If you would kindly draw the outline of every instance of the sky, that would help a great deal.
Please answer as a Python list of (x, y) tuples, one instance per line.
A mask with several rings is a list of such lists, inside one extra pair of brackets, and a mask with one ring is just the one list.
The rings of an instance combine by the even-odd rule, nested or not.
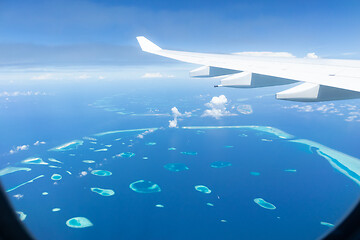
[(38, 66), (36, 67), (53, 66), (59, 67), (68, 66), (137, 66), (152, 65), (163, 66), (165, 62), (174, 64), (174, 61), (140, 52), (135, 36), (143, 35), (165, 49), (227, 53), (246, 51), (255, 51), (290, 52), (299, 57), (303, 57), (310, 52), (315, 52), (318, 56), (326, 58), (341, 58), (360, 59), (360, 1), (307, 1), (257, 0), (235, 1), (186, 0), (178, 1), (152, 0), (123, 0), (119, 1), (111, 0), (31, 0), (0, 0), (0, 68)]

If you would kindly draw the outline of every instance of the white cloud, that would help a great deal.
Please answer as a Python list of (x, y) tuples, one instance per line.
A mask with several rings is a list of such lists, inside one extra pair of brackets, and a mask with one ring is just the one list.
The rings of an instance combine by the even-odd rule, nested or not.
[(32, 96), (45, 95), (47, 94), (43, 92), (39, 92), (37, 91), (38, 92), (26, 91), (19, 91), (9, 92), (5, 91), (0, 93), (0, 97), (9, 97), (26, 96)]
[(46, 142), (42, 141), (37, 141), (32, 145), (37, 146), (38, 146), (42, 144), (46, 144)]
[(226, 97), (223, 95), (218, 96), (220, 97), (213, 97), (210, 102), (205, 104), (205, 106), (209, 107), (210, 109), (205, 110), (203, 114), (201, 115), (204, 117), (209, 116), (218, 119), (224, 116), (233, 116), (238, 114), (236, 114), (230, 113), (230, 112), (226, 110), (226, 105), (228, 101)]
[(314, 53), (307, 53), (306, 58), (315, 59), (320, 58)]
[(81, 75), (80, 75), (76, 78), (80, 79), (84, 79), (83, 80), (91, 78), (91, 76), (87, 74), (83, 74)]
[(171, 110), (172, 114), (174, 118), (174, 119), (169, 121), (169, 128), (175, 128), (179, 125), (177, 124), (178, 122), (178, 118), (183, 117), (191, 117), (191, 112), (180, 113), (178, 109), (175, 107), (174, 106)]
[(98, 79), (101, 80), (105, 79), (107, 77), (103, 76), (99, 75), (101, 76), (98, 76)]
[(238, 52), (233, 54), (245, 56), (264, 57), (281, 57), (292, 58), (296, 57), (292, 54), (288, 52)]
[(155, 131), (152, 129), (150, 129), (142, 133), (137, 135), (137, 138), (143, 139), (145, 135), (147, 135)]
[(20, 145), (22, 146), (18, 146), (11, 150), (10, 151), (10, 152), (8, 153), (13, 154), (19, 151), (24, 151), (29, 149), (29, 145)]
[(176, 76), (172, 75), (169, 75), (163, 74), (159, 72), (154, 72), (156, 73), (146, 73), (140, 77), (143, 78), (172, 78)]
[(42, 74), (31, 77), (31, 80), (44, 80), (53, 79), (54, 77), (54, 75), (50, 73), (44, 73), (46, 74)]

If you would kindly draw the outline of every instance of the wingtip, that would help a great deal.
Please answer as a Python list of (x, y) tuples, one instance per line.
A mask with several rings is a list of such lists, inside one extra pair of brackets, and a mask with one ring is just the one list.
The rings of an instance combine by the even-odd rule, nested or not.
[(139, 44), (142, 50), (146, 52), (155, 52), (163, 49), (161, 49), (161, 48), (146, 38), (147, 37), (141, 36), (137, 36), (139, 37), (136, 37)]

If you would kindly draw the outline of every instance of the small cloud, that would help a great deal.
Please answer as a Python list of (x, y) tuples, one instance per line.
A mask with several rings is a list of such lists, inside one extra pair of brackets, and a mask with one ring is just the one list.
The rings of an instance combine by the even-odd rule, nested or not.
[(145, 135), (147, 135), (155, 131), (152, 129), (150, 129), (142, 133), (137, 135), (137, 138), (143, 139)]
[(46, 144), (46, 142), (42, 141), (37, 141), (32, 145), (36, 146), (43, 145), (41, 144)]
[(169, 128), (174, 128), (178, 127), (178, 122), (178, 118), (183, 117), (191, 117), (192, 113), (190, 112), (180, 113), (178, 109), (175, 107), (174, 106), (171, 110), (172, 114), (174, 118), (174, 119), (169, 121)]
[(44, 73), (46, 74), (42, 74), (31, 77), (31, 80), (46, 80), (51, 79), (55, 76), (53, 74), (49, 73)]
[(318, 59), (319, 57), (314, 53), (307, 53), (306, 58), (313, 59)]
[(98, 79), (101, 80), (105, 79), (105, 77), (103, 76), (98, 76)]
[(226, 110), (226, 105), (228, 101), (225, 95), (221, 95), (218, 97), (213, 97), (210, 102), (205, 104), (205, 106), (209, 107), (210, 109), (205, 110), (201, 117), (204, 117), (209, 116), (218, 119), (224, 116), (234, 116), (238, 114), (236, 114), (230, 113), (230, 112)]
[(81, 80), (89, 79), (91, 76), (87, 74), (83, 74), (79, 76), (78, 75), (78, 79), (83, 79)]
[(43, 92), (39, 92), (37, 91), (38, 92), (26, 91), (19, 91), (9, 92), (5, 91), (0, 93), (0, 97), (9, 97), (26, 96), (32, 96), (45, 95), (47, 94)]
[(17, 146), (17, 147), (9, 151), (11, 152), (8, 153), (12, 154), (16, 153), (20, 151), (24, 151), (29, 149), (29, 145), (20, 145), (22, 146)]
[(145, 73), (145, 74), (140, 77), (142, 78), (173, 78), (176, 76), (172, 75), (166, 75), (159, 72), (155, 72), (157, 73)]
[(296, 57), (292, 54), (288, 52), (238, 52), (233, 54), (245, 56), (264, 57), (281, 57), (290, 58), (294, 58)]

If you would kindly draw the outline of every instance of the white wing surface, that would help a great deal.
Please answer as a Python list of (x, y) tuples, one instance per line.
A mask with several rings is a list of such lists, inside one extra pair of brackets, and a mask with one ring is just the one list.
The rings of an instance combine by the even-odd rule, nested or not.
[(261, 87), (288, 84), (298, 81), (305, 83), (279, 93), (275, 96), (279, 99), (298, 101), (319, 101), (358, 98), (360, 97), (360, 61), (356, 60), (316, 59), (301, 58), (248, 56), (233, 54), (214, 54), (165, 50), (156, 45), (144, 37), (140, 36), (137, 39), (143, 51), (184, 62), (203, 65), (203, 67), (191, 71), (190, 75), (196, 77), (201, 77), (226, 76), (221, 82), (221, 87)]

